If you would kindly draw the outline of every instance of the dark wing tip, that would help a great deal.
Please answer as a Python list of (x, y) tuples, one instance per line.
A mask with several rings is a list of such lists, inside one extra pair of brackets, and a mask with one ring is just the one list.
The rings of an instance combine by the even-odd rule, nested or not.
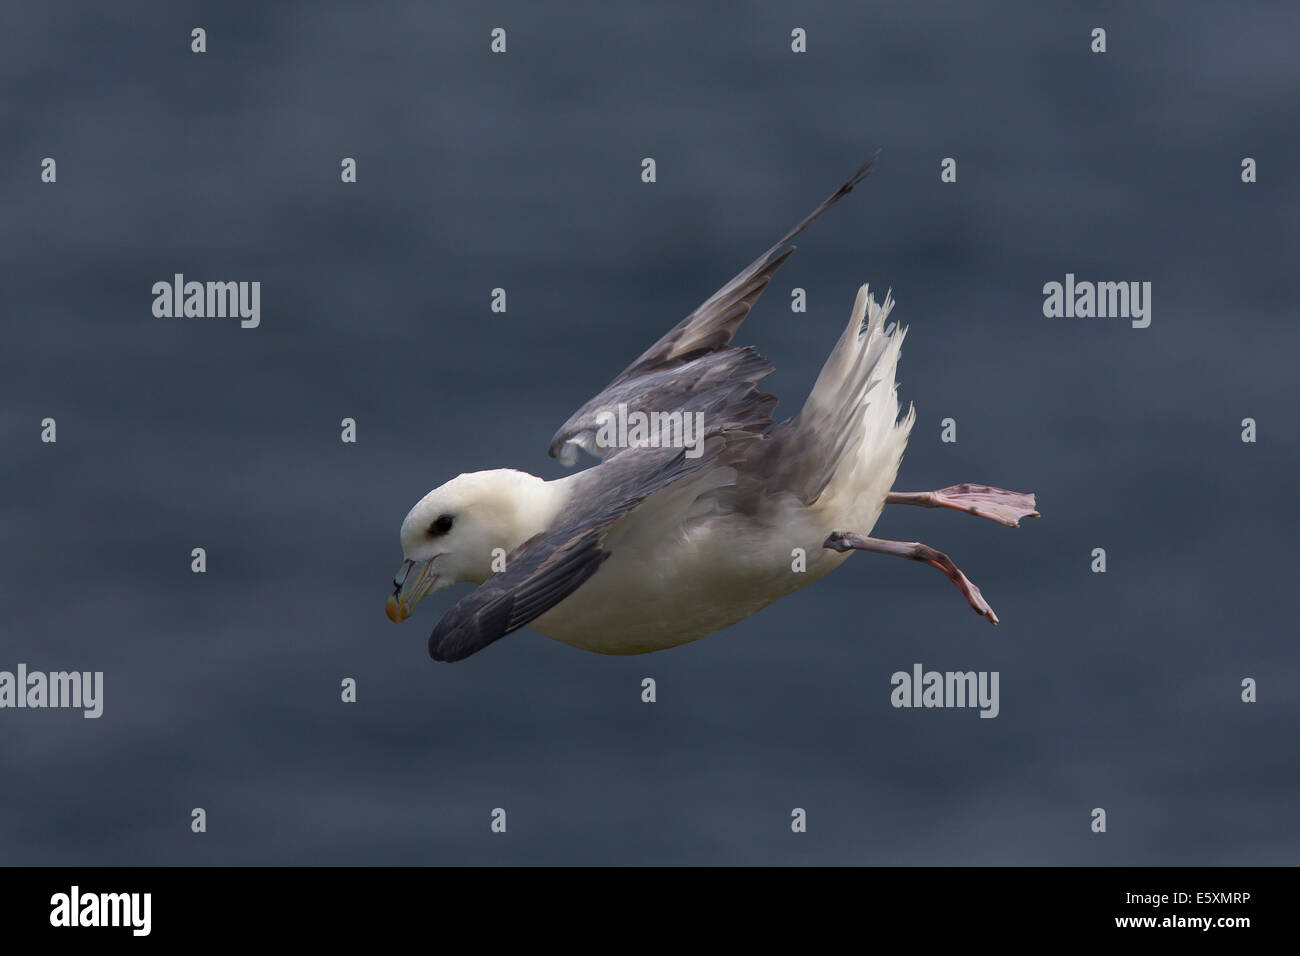
[[(574, 534), (563, 529), (549, 536), (541, 535), (518, 551), (509, 569), (489, 579), (447, 612), (432, 631), (428, 643), (429, 656), (436, 661), (451, 662), (463, 660), (510, 633), (526, 625), (569, 596), (596, 572), (611, 553), (598, 548), (602, 527), (619, 515), (615, 514), (579, 534)], [(562, 544), (554, 543), (557, 535)]]
[(869, 175), (881, 151), (877, 149), (870, 159), (863, 163), (841, 187), (837, 194), (837, 197), (848, 193), (857, 185)]
[(462, 660), (508, 633), (508, 623), (513, 607), (513, 596), (507, 592), (497, 601), (485, 602), (485, 606), (473, 608), (473, 613), (466, 613), (468, 609), (459, 603), (442, 618), (432, 631), (428, 641), (428, 651), (431, 658), (441, 662), (453, 662)]
[(877, 150), (875, 154), (855, 170), (853, 174), (815, 209), (784, 236), (769, 250), (768, 255), (788, 243), (798, 235), (823, 213), (850, 192), (869, 175), (881, 151)]

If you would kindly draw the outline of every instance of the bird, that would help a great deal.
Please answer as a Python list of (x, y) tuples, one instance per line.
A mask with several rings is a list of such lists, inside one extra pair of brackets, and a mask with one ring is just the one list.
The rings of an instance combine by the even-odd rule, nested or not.
[(900, 418), (895, 374), (907, 329), (886, 322), (894, 305), (891, 291), (879, 303), (866, 284), (859, 288), (847, 323), (797, 416), (778, 423), (773, 417), (777, 399), (756, 384), (775, 368), (753, 348), (731, 345), (734, 334), (794, 248), (791, 241), (867, 177), (876, 161), (873, 156), (798, 224), (651, 346), (566, 421), (551, 439), (550, 455), (571, 466), (583, 451), (599, 460), (587, 468), (550, 481), (509, 467), (461, 474), (429, 492), (410, 509), (399, 529), (404, 558), (386, 605), (387, 617), (400, 624), (428, 594), (465, 581), (477, 585), (445, 613), (430, 633), (427, 650), (434, 661), (460, 661), (524, 626), (572, 647), (609, 655), (644, 654), (683, 645), (730, 626), (833, 571), (856, 550), (896, 556), (934, 566), (954, 583), (975, 613), (997, 625), (998, 617), (978, 589), (946, 554), (920, 542), (885, 540), (868, 536), (886, 505), (953, 509), (1016, 528), (1023, 517), (1038, 517), (1035, 495), (967, 482), (923, 493), (892, 490), (915, 416), (914, 405)]

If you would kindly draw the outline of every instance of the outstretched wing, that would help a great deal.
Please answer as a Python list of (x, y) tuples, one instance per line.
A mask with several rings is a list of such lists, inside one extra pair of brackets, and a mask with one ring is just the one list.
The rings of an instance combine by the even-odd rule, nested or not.
[(716, 371), (708, 359), (726, 351), (733, 336), (775, 272), (796, 249), (788, 243), (868, 175), (874, 162), (874, 156), (789, 232), (635, 360), (601, 392), (581, 407), (554, 435), (548, 453), (570, 466), (576, 461), (578, 447), (602, 458), (617, 453), (622, 449), (600, 445), (596, 440), (602, 415), (615, 413), (622, 402), (629, 412), (699, 411), (689, 383)]

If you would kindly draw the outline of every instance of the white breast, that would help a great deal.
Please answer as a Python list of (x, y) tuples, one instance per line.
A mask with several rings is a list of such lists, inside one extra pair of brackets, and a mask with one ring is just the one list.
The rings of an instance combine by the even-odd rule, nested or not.
[[(688, 643), (740, 621), (778, 599), (822, 577), (849, 556), (822, 548), (826, 534), (819, 523), (799, 522), (794, 527), (765, 528), (737, 515), (722, 515), (670, 536), (627, 535), (599, 571), (572, 595), (529, 625), (547, 637), (590, 651), (622, 655), (644, 653)], [(802, 566), (792, 551), (801, 547), (806, 557)]]

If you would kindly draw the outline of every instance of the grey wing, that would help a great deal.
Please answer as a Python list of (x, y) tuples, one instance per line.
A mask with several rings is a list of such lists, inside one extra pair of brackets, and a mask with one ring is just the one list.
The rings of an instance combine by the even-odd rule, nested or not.
[(459, 661), (526, 624), (564, 599), (595, 573), (610, 553), (600, 548), (601, 529), (568, 528), (562, 535), (547, 535), (526, 545), (508, 560), (507, 570), (489, 579), (460, 601), (441, 619), (429, 638), (429, 654), (434, 660), (446, 662)]
[[(732, 459), (755, 432), (742, 428), (708, 435), (697, 458), (686, 457), (687, 449), (639, 448), (600, 464), (578, 476), (571, 503), (552, 529), (523, 544), (507, 561), (506, 570), (487, 580), (453, 607), (438, 623), (429, 639), (429, 656), (440, 661), (459, 661), (540, 616), (574, 592), (597, 571), (611, 553), (602, 546), (607, 530), (650, 495), (683, 477)], [(753, 419), (755, 426), (764, 418), (771, 405), (754, 394), (730, 415), (736, 420)]]
[[(599, 417), (615, 411), (622, 402), (629, 412), (700, 411), (700, 400), (689, 384), (700, 379), (725, 374), (732, 368), (730, 359), (715, 363), (717, 357), (739, 351), (728, 347), (736, 331), (777, 270), (795, 250), (788, 243), (868, 175), (874, 162), (874, 156), (790, 231), (635, 360), (600, 393), (585, 404), (557, 431), (550, 444), (550, 455), (570, 465), (576, 461), (578, 447), (604, 458), (622, 449), (598, 446)], [(755, 359), (772, 369), (754, 352)]]

